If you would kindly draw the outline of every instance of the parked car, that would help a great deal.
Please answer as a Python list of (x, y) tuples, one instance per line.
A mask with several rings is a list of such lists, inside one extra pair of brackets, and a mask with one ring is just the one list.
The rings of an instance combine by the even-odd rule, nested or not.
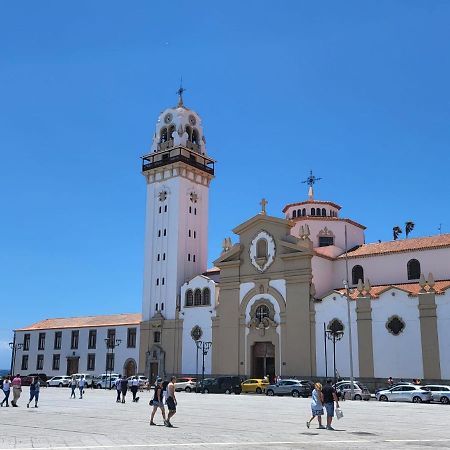
[(398, 401), (418, 403), (425, 402), (431, 402), (432, 398), (432, 393), (428, 390), (422, 386), (410, 385), (401, 385), (392, 388), (380, 391), (375, 394), (378, 401)]
[(101, 376), (94, 379), (95, 387), (98, 389), (110, 389), (110, 385), (112, 390), (113, 389), (115, 388), (115, 383), (119, 376), (115, 374), (111, 374), (111, 378), (110, 375), (106, 376)]
[(376, 389), (375, 393), (379, 392), (380, 391), (390, 389), (399, 386), (416, 386), (416, 384), (409, 382), (408, 382), (401, 381), (396, 383), (391, 386), (387, 386), (383, 388), (380, 388)]
[(436, 402), (440, 402), (444, 404), (450, 404), (450, 386), (442, 385), (426, 385), (425, 388), (427, 389), (431, 392), (432, 396), (432, 400)]
[(83, 374), (85, 381), (86, 384), (84, 385), (87, 387), (91, 387), (91, 386), (94, 381), (94, 375), (90, 374), (86, 374), (76, 373), (72, 375), (75, 376), (75, 377), (78, 382)]
[(195, 378), (185, 377), (187, 378), (178, 378), (175, 384), (175, 390), (177, 391), (181, 391), (190, 392), (195, 390), (197, 383), (197, 379)]
[(245, 393), (251, 392), (259, 394), (263, 393), (270, 383), (265, 379), (247, 379), (241, 383), (242, 392), (247, 392)]
[[(136, 375), (138, 379), (139, 385), (141, 387), (147, 384), (148, 382), (148, 378), (143, 375)], [(131, 376), (127, 378), (128, 384), (129, 387), (131, 385), (131, 381), (133, 380), (135, 376)]]
[(69, 386), (71, 378), (70, 376), (54, 376), (47, 381), (49, 387), (50, 386), (61, 387), (65, 387)]
[(301, 397), (307, 398), (311, 393), (310, 385), (305, 383), (300, 380), (292, 379), (282, 379), (278, 383), (270, 385), (266, 388), (266, 395), (270, 396), (279, 395), (290, 395), (294, 397)]
[(28, 385), (31, 384), (31, 378), (34, 377), (38, 377), (40, 384), (41, 387), (47, 387), (47, 382), (48, 378), (46, 374), (44, 373), (31, 373), (33, 374), (28, 374), (27, 377), (30, 377), (30, 381)]
[[(372, 397), (367, 387), (363, 385), (356, 381), (353, 381), (353, 400), (364, 400), (368, 401)], [(346, 399), (350, 399), (351, 393), (351, 381), (349, 380), (347, 381), (343, 381), (336, 383), (335, 388), (340, 394), (341, 399), (344, 395)]]
[(206, 394), (209, 393), (220, 393), (231, 394), (233, 391), (237, 396), (242, 392), (241, 383), (243, 378), (236, 376), (225, 376), (227, 377), (209, 378), (205, 379), (203, 383), (201, 381), (199, 384), (201, 392)]

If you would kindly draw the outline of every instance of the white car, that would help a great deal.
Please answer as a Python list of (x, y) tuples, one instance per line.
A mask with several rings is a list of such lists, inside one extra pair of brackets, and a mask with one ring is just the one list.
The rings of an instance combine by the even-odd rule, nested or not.
[(110, 379), (109, 374), (108, 376), (96, 378), (94, 381), (94, 384), (97, 389), (115, 389), (115, 384), (118, 377), (113, 374)]
[[(148, 384), (148, 378), (143, 375), (137, 375), (138, 380), (139, 384), (140, 387), (144, 386), (147, 382)], [(128, 384), (128, 386), (131, 386), (131, 382), (134, 378), (136, 376), (132, 376), (127, 378)]]
[(431, 391), (432, 396), (432, 400), (436, 402), (440, 402), (443, 404), (450, 404), (450, 386), (442, 385), (427, 385), (424, 387)]
[[(370, 392), (366, 386), (362, 385), (357, 381), (353, 381), (353, 400), (366, 400), (366, 401), (370, 400), (371, 396)], [(344, 397), (349, 399), (351, 395), (351, 381), (350, 380), (346, 381), (337, 382), (335, 386), (336, 391), (340, 392)]]
[(408, 385), (400, 385), (392, 388), (379, 391), (375, 394), (378, 401), (392, 401), (409, 402), (418, 403), (427, 402), (431, 402), (432, 398), (432, 394), (429, 390), (422, 386)]
[(91, 387), (91, 386), (94, 381), (94, 376), (91, 374), (87, 374), (75, 373), (77, 374), (73, 374), (78, 382), (83, 374), (85, 381), (86, 384), (84, 385), (87, 387)]
[(177, 391), (181, 391), (190, 392), (195, 390), (196, 386), (196, 378), (178, 378), (175, 384), (175, 390)]
[(48, 380), (47, 381), (47, 385), (50, 386), (61, 387), (65, 387), (69, 386), (71, 378), (70, 376), (55, 376)]

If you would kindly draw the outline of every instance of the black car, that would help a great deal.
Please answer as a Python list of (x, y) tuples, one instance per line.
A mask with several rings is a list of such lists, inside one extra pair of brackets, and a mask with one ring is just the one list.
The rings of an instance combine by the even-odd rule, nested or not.
[(242, 392), (241, 385), (243, 378), (238, 376), (222, 376), (224, 377), (211, 378), (207, 378), (199, 383), (200, 388), (200, 392), (207, 394), (208, 393), (221, 393), (230, 394), (234, 392), (237, 396)]

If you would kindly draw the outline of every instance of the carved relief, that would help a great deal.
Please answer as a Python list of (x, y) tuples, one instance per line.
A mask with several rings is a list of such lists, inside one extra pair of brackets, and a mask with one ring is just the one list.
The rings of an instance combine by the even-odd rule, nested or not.
[(259, 272), (263, 272), (273, 263), (275, 255), (275, 243), (273, 238), (270, 234), (263, 230), (255, 236), (250, 245), (249, 255), (252, 264)]
[(275, 313), (275, 309), (272, 303), (269, 300), (263, 299), (255, 302), (252, 306), (250, 312), (250, 320), (248, 324), (248, 328), (258, 330), (261, 336), (265, 336), (265, 331), (271, 327), (275, 328), (278, 324), (274, 321)]

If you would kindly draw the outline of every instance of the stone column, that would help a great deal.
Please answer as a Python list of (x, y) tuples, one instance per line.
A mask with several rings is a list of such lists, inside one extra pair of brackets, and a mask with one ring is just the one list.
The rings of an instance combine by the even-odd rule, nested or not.
[(368, 281), (366, 281), (366, 286), (363, 295), (363, 290), (361, 289), (356, 300), (356, 316), (357, 326), (358, 348), (359, 370), (359, 377), (366, 378), (374, 378), (374, 372), (373, 345), (372, 322), (372, 314), (370, 290), (370, 285)]
[(418, 303), (420, 325), (422, 349), (423, 371), (425, 379), (441, 379), (440, 359), (436, 309), (437, 309), (435, 300), (434, 281), (430, 273), (426, 282), (422, 274), (420, 283), (421, 289), (418, 295), (419, 305)]

